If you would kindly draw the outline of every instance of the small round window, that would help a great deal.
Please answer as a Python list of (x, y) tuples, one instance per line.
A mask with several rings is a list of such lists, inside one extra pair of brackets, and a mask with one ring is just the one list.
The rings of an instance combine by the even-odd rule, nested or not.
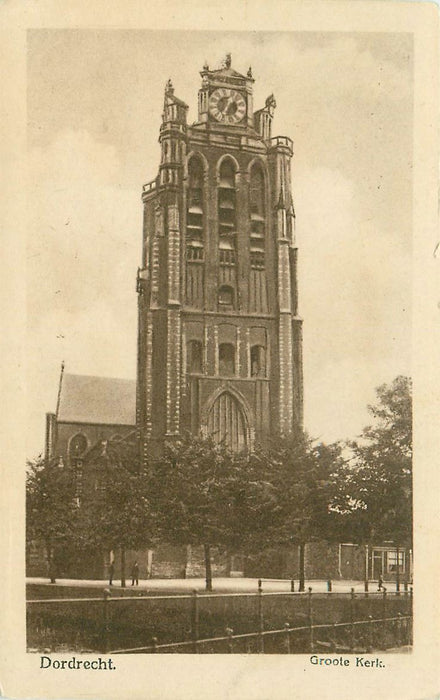
[(78, 457), (82, 455), (86, 451), (87, 447), (87, 438), (82, 434), (77, 434), (71, 439), (69, 448), (69, 452), (70, 456), (74, 457)]

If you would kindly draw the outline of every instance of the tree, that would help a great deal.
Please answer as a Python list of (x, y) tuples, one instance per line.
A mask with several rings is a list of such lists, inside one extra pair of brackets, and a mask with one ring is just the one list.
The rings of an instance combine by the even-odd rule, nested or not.
[[(346, 531), (350, 531), (361, 542), (367, 543), (393, 541), (399, 553), (399, 547), (405, 544), (411, 546), (412, 538), (412, 414), (411, 379), (399, 375), (390, 385), (384, 384), (377, 388), (377, 404), (368, 407), (375, 423), (366, 427), (359, 439), (350, 443), (351, 455), (350, 463), (340, 468), (335, 476), (332, 508), (340, 514), (340, 521)], [(397, 564), (396, 575), (398, 589), (400, 582), (400, 572)]]
[(246, 550), (260, 541), (276, 507), (273, 485), (264, 478), (264, 465), (257, 454), (238, 454), (228, 451), (223, 445), (215, 444), (212, 440), (187, 435), (179, 441), (167, 444), (161, 458), (152, 461), (149, 467), (149, 493), (157, 518), (158, 529), (162, 538), (174, 543), (198, 545), (203, 546), (205, 559), (206, 589), (212, 591), (211, 548), (215, 546), (237, 552)]
[(26, 537), (28, 545), (34, 540), (41, 540), (45, 545), (49, 576), (52, 583), (55, 583), (59, 568), (61, 551), (67, 549), (72, 540), (77, 524), (77, 510), (73, 496), (73, 484), (74, 476), (72, 470), (64, 466), (59, 459), (47, 461), (40, 456), (36, 460), (28, 462), (28, 466), (26, 478)]
[(332, 518), (328, 508), (328, 488), (331, 473), (340, 459), (340, 448), (338, 444), (328, 445), (314, 441), (301, 430), (287, 437), (280, 438), (272, 443), (266, 452), (266, 459), (270, 467), (271, 479), (276, 489), (277, 513), (272, 517), (268, 538), (276, 545), (298, 544), (299, 550), (299, 589), (305, 590), (305, 550), (307, 543), (315, 539), (328, 539), (331, 532)]
[(121, 586), (125, 587), (125, 551), (130, 548), (136, 549), (151, 545), (154, 541), (155, 527), (155, 519), (150, 507), (148, 496), (148, 482), (146, 473), (140, 468), (139, 450), (136, 441), (124, 440), (104, 441), (91, 450), (87, 457), (85, 466), (87, 471), (87, 488), (83, 488), (83, 494), (80, 499), (77, 542), (83, 547), (106, 550), (121, 549)]

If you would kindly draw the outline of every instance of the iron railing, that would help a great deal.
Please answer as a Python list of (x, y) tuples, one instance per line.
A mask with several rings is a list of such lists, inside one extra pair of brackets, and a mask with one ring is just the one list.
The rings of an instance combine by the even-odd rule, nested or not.
[[(73, 619), (72, 630), (77, 623), (88, 629), (93, 640), (92, 645), (107, 653), (242, 653), (281, 653), (313, 652), (315, 648), (329, 651), (366, 651), (370, 649), (411, 644), (412, 634), (412, 607), (413, 589), (389, 592), (385, 589), (377, 592), (332, 592), (330, 585), (325, 592), (313, 592), (310, 586), (307, 592), (291, 591), (263, 592), (263, 580), (259, 579), (257, 592), (201, 593), (194, 591), (190, 594), (112, 596), (109, 589), (105, 589), (101, 598), (53, 598), (28, 601), (28, 631), (38, 638), (50, 635), (56, 640), (58, 631), (67, 639), (63, 646), (69, 645), (69, 632), (65, 627), (69, 616)], [(175, 620), (178, 615), (181, 626), (161, 620), (167, 605), (169, 618)], [(135, 629), (126, 622), (130, 608)], [(228, 622), (235, 619), (240, 629), (234, 631)], [(123, 648), (111, 648), (122, 639), (126, 642)], [(179, 634), (188, 638), (175, 641), (171, 636)], [(70, 606), (66, 615), (58, 610), (66, 605)], [(268, 620), (276, 629), (266, 629)], [(140, 614), (138, 603), (143, 609), (143, 618)], [(146, 643), (138, 643), (142, 636)], [(162, 624), (162, 636), (159, 628)]]
[[(281, 650), (289, 654), (293, 652), (292, 636), (306, 632), (309, 638), (309, 643), (303, 651), (313, 653), (318, 648), (329, 653), (370, 653), (377, 648), (375, 626), (379, 624), (387, 627), (392, 623), (397, 623), (397, 635), (393, 634), (396, 647), (412, 645), (412, 617), (398, 613), (397, 617), (374, 619), (370, 615), (368, 620), (355, 621), (347, 623), (315, 624), (298, 627), (291, 627), (287, 621), (282, 629), (272, 630), (261, 630), (252, 633), (234, 634), (233, 628), (225, 628), (225, 636), (169, 643), (158, 644), (157, 638), (153, 637), (150, 646), (118, 649), (110, 650), (108, 654), (133, 653), (158, 653), (170, 651), (185, 653), (191, 652), (200, 653), (204, 645), (211, 645), (220, 642), (224, 644), (223, 653), (234, 653), (234, 642), (242, 640), (258, 640), (258, 653), (265, 653), (264, 639), (279, 636), (285, 641)], [(355, 639), (354, 630), (361, 627), (366, 628), (368, 636), (368, 644), (360, 647), (355, 645)], [(337, 630), (349, 630), (349, 645), (339, 644), (335, 637)], [(315, 639), (316, 632), (328, 631), (332, 631), (333, 635), (330, 642)], [(247, 652), (252, 653), (248, 646)]]

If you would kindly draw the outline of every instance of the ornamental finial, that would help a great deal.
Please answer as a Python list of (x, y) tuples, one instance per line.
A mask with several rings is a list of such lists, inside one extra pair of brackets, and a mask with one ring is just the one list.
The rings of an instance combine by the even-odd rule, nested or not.
[(251, 79), (253, 77), (252, 72), (252, 68), (250, 65), (247, 73), (247, 77)]
[(171, 78), (169, 78), (166, 84), (165, 90), (165, 94), (168, 95), (173, 95), (174, 93), (174, 88), (172, 83)]
[(270, 107), (275, 108), (276, 106), (276, 102), (273, 93), (266, 99), (265, 103), (266, 107)]

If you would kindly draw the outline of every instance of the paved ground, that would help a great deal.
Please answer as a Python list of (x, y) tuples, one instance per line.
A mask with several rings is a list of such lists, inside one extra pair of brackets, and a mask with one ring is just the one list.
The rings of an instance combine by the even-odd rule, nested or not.
[[(140, 591), (160, 593), (184, 593), (196, 590), (204, 591), (205, 587), (205, 580), (201, 578), (191, 578), (187, 579), (157, 579), (141, 580), (136, 588)], [(213, 592), (252, 592), (258, 590), (258, 579), (248, 578), (241, 578), (215, 577), (213, 581)], [(108, 587), (108, 581), (97, 580), (57, 579), (57, 586), (91, 587), (102, 588)], [(364, 592), (364, 581), (339, 580), (332, 582), (332, 592), (349, 593), (352, 587), (358, 592)], [(273, 580), (263, 579), (263, 592), (274, 592), (291, 591), (290, 580)], [(327, 582), (323, 580), (306, 581), (306, 590), (310, 586), (314, 592), (327, 592)], [(26, 578), (27, 583), (49, 584), (48, 578)], [(377, 592), (377, 582), (370, 582), (369, 591)], [(120, 581), (116, 580), (113, 586), (114, 590), (120, 588)], [(131, 588), (131, 579), (126, 578), (127, 588)], [(388, 589), (391, 593), (394, 589), (393, 584), (389, 584)], [(295, 591), (298, 591), (298, 580), (295, 580)]]

